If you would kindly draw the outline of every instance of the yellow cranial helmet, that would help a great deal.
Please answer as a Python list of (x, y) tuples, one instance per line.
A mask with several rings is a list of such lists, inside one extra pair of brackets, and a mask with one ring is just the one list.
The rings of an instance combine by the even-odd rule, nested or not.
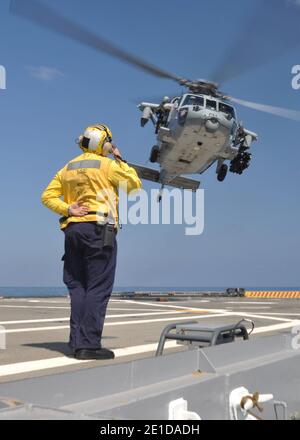
[[(110, 150), (109, 146), (112, 140), (112, 133), (106, 125), (102, 124), (96, 124), (90, 126), (86, 128), (83, 134), (78, 138), (77, 142), (82, 150), (86, 152), (94, 153), (100, 155), (105, 155), (109, 154)], [(104, 144), (108, 143), (108, 145)]]

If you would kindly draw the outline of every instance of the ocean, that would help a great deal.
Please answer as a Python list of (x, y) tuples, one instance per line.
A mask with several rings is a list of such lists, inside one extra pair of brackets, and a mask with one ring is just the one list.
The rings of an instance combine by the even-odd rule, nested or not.
[[(68, 295), (67, 287), (27, 287), (0, 287), (0, 297), (10, 297), (14, 298), (25, 297), (63, 297)], [(228, 287), (232, 287), (234, 286), (216, 287), (178, 287), (174, 286), (162, 287), (149, 287), (145, 286), (131, 287), (126, 286), (124, 287), (115, 287), (113, 292), (170, 292), (205, 292), (210, 291), (223, 293)], [(280, 291), (300, 291), (299, 287), (265, 287), (242, 286), (247, 290)]]

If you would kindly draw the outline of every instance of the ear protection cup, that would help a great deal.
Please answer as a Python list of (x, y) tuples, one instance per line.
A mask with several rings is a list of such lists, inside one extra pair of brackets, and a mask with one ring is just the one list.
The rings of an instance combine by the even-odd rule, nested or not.
[(89, 148), (89, 144), (90, 140), (89, 138), (83, 136), (82, 141), (81, 139), (81, 144), (83, 148)]

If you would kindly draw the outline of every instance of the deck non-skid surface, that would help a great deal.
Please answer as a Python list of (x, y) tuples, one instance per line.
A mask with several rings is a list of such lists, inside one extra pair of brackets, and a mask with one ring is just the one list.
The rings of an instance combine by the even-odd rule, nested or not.
[[(261, 337), (279, 332), (290, 332), (300, 325), (300, 301), (291, 299), (278, 299), (216, 298), (173, 301), (168, 302), (124, 300), (112, 299), (109, 304), (104, 330), (103, 345), (114, 350), (116, 357), (114, 361), (78, 361), (73, 358), (68, 349), (69, 319), (70, 307), (68, 298), (20, 299), (6, 299), (0, 300), (0, 346), (6, 338), (6, 349), (0, 349), (0, 382), (4, 382), (31, 377), (120, 362), (154, 355), (161, 332), (166, 325), (174, 322), (199, 321), (205, 325), (212, 322), (216, 324), (236, 323), (244, 317), (255, 321), (255, 330), (252, 337)], [(166, 343), (166, 352), (185, 349), (172, 341)]]

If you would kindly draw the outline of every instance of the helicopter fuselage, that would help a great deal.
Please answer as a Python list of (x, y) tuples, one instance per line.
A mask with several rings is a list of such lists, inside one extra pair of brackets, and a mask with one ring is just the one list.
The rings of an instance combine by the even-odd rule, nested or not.
[[(190, 95), (184, 95), (181, 100), (182, 105), (175, 106), (171, 109), (166, 126), (159, 128), (157, 137), (160, 149), (160, 153), (158, 158), (158, 162), (163, 170), (172, 175), (202, 173), (214, 162), (219, 159), (232, 159), (237, 152), (238, 148), (233, 146), (232, 142), (237, 129), (237, 125), (235, 117), (235, 112), (232, 106), (232, 113), (230, 119), (226, 113), (218, 111), (218, 101), (211, 97), (202, 97), (204, 106), (194, 105), (188, 100)], [(206, 107), (206, 102), (215, 103), (216, 109)]]
[[(150, 160), (159, 164), (161, 168), (161, 184), (168, 184), (174, 177), (184, 174), (201, 174), (217, 161), (217, 173), (225, 160), (232, 160), (239, 154), (240, 148), (239, 136), (242, 130), (237, 121), (235, 109), (226, 102), (216, 97), (203, 94), (186, 93), (169, 101), (166, 99), (160, 104), (142, 103), (139, 108), (143, 111), (144, 125), (147, 119), (155, 119), (157, 137), (156, 160)], [(248, 137), (248, 142), (256, 138), (256, 134), (243, 129), (243, 134)]]

